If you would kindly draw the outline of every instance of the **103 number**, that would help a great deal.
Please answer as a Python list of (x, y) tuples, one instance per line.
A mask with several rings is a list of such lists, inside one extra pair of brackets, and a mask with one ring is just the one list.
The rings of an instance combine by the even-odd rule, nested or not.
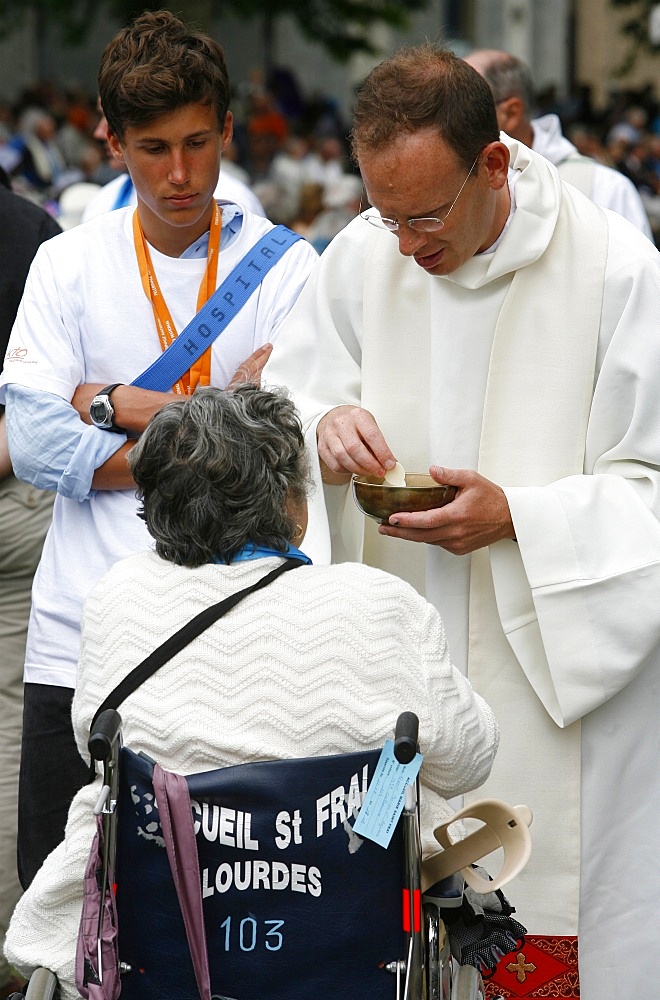
[(244, 918), (237, 922), (229, 915), (220, 926), (224, 932), (224, 950), (228, 952), (237, 945), (244, 952), (250, 952), (256, 949), (262, 937), (265, 949), (273, 952), (281, 949), (283, 942), (283, 936), (280, 930), (284, 925), (284, 921), (277, 919), (262, 921), (262, 933), (260, 934), (259, 924), (257, 920), (250, 916)]

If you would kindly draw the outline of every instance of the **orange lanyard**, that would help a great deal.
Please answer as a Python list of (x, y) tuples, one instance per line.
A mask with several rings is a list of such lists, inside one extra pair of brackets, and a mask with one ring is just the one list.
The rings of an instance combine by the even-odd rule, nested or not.
[[(176, 338), (178, 334), (156, 278), (147, 242), (144, 236), (137, 208), (133, 216), (133, 228), (134, 242), (143, 288), (147, 297), (151, 302), (161, 348), (164, 352)], [(202, 278), (197, 298), (196, 312), (199, 311), (215, 290), (216, 284), (222, 217), (220, 207), (216, 204), (210, 228), (206, 271)], [(181, 395), (191, 395), (198, 385), (206, 386), (210, 384), (211, 366), (211, 350), (210, 346), (173, 387), (174, 392)]]

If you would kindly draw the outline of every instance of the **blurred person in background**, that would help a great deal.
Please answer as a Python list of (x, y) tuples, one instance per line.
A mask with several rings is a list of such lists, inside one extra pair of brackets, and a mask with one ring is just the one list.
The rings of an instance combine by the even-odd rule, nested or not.
[(477, 49), (464, 59), (486, 79), (493, 94), (500, 129), (544, 156), (556, 166), (563, 180), (572, 184), (602, 207), (611, 209), (629, 220), (651, 240), (654, 240), (646, 211), (639, 193), (631, 180), (620, 172), (579, 154), (575, 146), (563, 136), (559, 117), (553, 113), (533, 119), (534, 95), (533, 79), (529, 67), (520, 59), (503, 50)]
[(41, 107), (31, 107), (23, 111), (18, 122), (18, 145), (21, 155), (20, 164), (13, 170), (14, 175), (19, 175), (29, 186), (39, 192), (46, 194), (51, 193), (66, 169), (66, 162), (56, 140), (57, 132), (56, 120), (50, 112)]
[[(17, 811), (23, 698), (23, 671), (32, 582), (50, 520), (54, 496), (19, 480), (14, 475), (7, 445), (4, 406), (0, 405), (0, 1000), (4, 1000), (22, 984), (8, 965), (3, 953), (5, 935), (13, 909), (21, 893), (16, 860)], [(0, 359), (4, 356), (31, 262), (40, 244), (60, 232), (60, 226), (45, 210), (12, 191), (6, 174), (0, 167)]]
[(308, 227), (306, 237), (312, 244), (319, 254), (325, 250), (333, 238), (347, 225), (355, 218), (359, 210), (362, 187), (362, 180), (355, 175), (345, 174), (338, 179), (325, 187), (322, 198), (323, 204), (322, 209)]

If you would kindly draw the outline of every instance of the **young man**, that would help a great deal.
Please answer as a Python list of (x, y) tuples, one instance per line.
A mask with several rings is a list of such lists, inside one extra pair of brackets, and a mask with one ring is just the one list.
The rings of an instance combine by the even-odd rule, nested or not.
[[(36, 257), (11, 337), (0, 394), (6, 396), (9, 445), (18, 477), (57, 491), (53, 523), (35, 581), (25, 669), (25, 699), (19, 818), (19, 867), (26, 886), (49, 851), (60, 841), (71, 797), (85, 779), (85, 766), (74, 747), (69, 708), (75, 681), (82, 604), (90, 589), (115, 561), (150, 544), (139, 517), (126, 454), (150, 418), (173, 395), (130, 385), (159, 355), (257, 241), (274, 227), (266, 220), (214, 199), (222, 152), (231, 141), (230, 89), (222, 49), (210, 37), (192, 32), (167, 10), (140, 16), (109, 43), (102, 58), (98, 85), (113, 154), (126, 162), (137, 192), (137, 209), (128, 208), (103, 215), (58, 237)], [(256, 377), (317, 255), (301, 240), (288, 250), (213, 345), (172, 388), (190, 394), (199, 383), (225, 387), (237, 372), (240, 379)]]
[[(660, 808), (656, 724), (660, 709), (660, 419), (658, 309), (660, 294), (660, 253), (624, 218), (601, 209), (561, 179), (549, 161), (500, 133), (490, 88), (477, 72), (452, 53), (424, 46), (398, 53), (371, 71), (354, 107), (353, 145), (372, 208), (333, 239), (299, 298), (264, 374), (264, 381), (290, 387), (330, 482), (350, 479), (351, 472), (381, 475), (398, 459), (410, 473), (426, 471), (459, 490), (453, 503), (424, 513), (396, 513), (381, 527), (358, 516), (344, 485), (325, 486), (335, 559), (359, 558), (403, 576), (419, 587), (444, 615), (451, 651), (498, 718), (502, 737), (491, 777), (477, 794), (528, 803), (534, 812), (532, 859), (510, 890), (521, 921), (529, 930), (522, 970), (515, 955), (502, 965), (502, 994), (523, 994), (515, 974), (524, 973), (528, 995), (576, 996), (575, 937), (579, 922), (582, 999), (653, 996), (657, 991), (654, 963), (628, 957), (653, 953), (660, 881), (656, 844)], [(311, 523), (325, 495), (319, 488), (309, 509)]]

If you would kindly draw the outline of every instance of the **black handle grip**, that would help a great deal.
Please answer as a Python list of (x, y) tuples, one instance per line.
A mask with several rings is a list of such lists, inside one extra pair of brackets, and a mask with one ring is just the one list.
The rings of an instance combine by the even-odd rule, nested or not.
[(406, 711), (399, 715), (396, 723), (394, 743), (394, 754), (398, 762), (405, 765), (413, 761), (418, 749), (418, 739), (419, 721), (417, 716), (412, 712)]
[(114, 745), (118, 737), (122, 722), (119, 712), (114, 709), (107, 709), (98, 716), (92, 728), (88, 742), (88, 748), (91, 758), (98, 761), (106, 761), (111, 757)]

